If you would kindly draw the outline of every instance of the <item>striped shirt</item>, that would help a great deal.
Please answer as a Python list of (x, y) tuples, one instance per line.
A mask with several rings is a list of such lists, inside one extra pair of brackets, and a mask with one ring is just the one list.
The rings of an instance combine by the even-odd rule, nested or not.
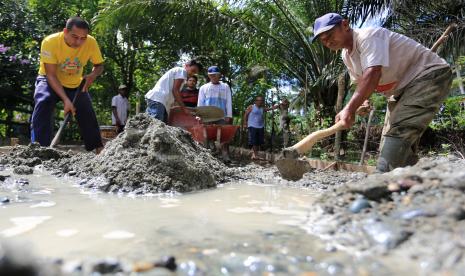
[(201, 86), (199, 91), (198, 102), (198, 106), (215, 106), (224, 110), (225, 117), (232, 118), (232, 102), (231, 91), (230, 87), (226, 84), (222, 82), (216, 84), (208, 83)]

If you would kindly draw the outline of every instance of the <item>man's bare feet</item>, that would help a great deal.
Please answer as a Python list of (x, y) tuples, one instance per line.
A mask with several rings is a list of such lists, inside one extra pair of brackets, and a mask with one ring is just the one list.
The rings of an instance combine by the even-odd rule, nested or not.
[(100, 153), (103, 149), (103, 147), (99, 147), (95, 149), (95, 151), (97, 155), (100, 154)]
[(230, 164), (231, 162), (231, 160), (229, 154), (226, 150), (222, 150), (222, 158), (224, 163), (226, 164)]

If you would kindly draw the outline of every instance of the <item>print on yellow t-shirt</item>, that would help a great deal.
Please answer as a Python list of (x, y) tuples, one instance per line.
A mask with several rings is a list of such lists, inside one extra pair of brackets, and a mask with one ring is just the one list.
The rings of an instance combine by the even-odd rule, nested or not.
[(73, 60), (75, 61), (72, 61), (68, 58), (66, 58), (64, 62), (60, 67), (63, 72), (69, 75), (75, 75), (79, 73), (81, 68), (82, 68), (82, 65), (77, 57)]

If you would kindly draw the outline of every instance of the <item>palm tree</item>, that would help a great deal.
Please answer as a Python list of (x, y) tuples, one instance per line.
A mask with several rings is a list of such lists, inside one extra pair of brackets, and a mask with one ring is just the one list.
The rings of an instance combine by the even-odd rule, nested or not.
[[(266, 41), (272, 39), (272, 50), (263, 46), (262, 51), (268, 54), (268, 61), (267, 66), (280, 72), (287, 71), (286, 75), (297, 79), (300, 86), (305, 88), (293, 103), (302, 106), (303, 99), (309, 98), (316, 108), (321, 112), (323, 116), (331, 114), (332, 107), (335, 103), (337, 91), (337, 76), (345, 71), (339, 57), (334, 53), (330, 52), (319, 43), (311, 44), (308, 38), (310, 34), (309, 29), (316, 17), (328, 12), (338, 12), (359, 26), (374, 18), (379, 17), (379, 24), (410, 36), (428, 46), (432, 46), (433, 42), (437, 39), (450, 23), (458, 23), (458, 29), (443, 47), (443, 55), (453, 60), (464, 53), (463, 45), (465, 20), (464, 21), (465, 5), (459, 1), (449, 0), (438, 1), (360, 0), (337, 1), (289, 0), (250, 1), (244, 0), (234, 9), (225, 9), (225, 13), (240, 20), (250, 34), (262, 39), (262, 45), (270, 46)], [(270, 24), (275, 27), (269, 29)]]
[(152, 47), (172, 49), (176, 48), (178, 52), (209, 56), (209, 61), (222, 61), (230, 78), (244, 72), (244, 66), (266, 68), (276, 79), (287, 80), (303, 88), (302, 95), (295, 100), (294, 104), (308, 104), (312, 103), (322, 116), (333, 116), (335, 103), (337, 96), (337, 78), (345, 69), (338, 55), (328, 50), (319, 43), (310, 43), (311, 27), (315, 18), (327, 12), (338, 12), (350, 19), (355, 24), (360, 25), (375, 17), (379, 17), (379, 24), (410, 36), (429, 46), (437, 39), (448, 24), (456, 21), (459, 27), (449, 42), (445, 44), (441, 53), (452, 59), (464, 51), (460, 42), (464, 35), (464, 4), (453, 0), (431, 1), (369, 0), (272, 0), (262, 1), (248, 0), (226, 1), (201, 1), (123, 0), (110, 2), (95, 20), (102, 25), (116, 26), (120, 29), (127, 28), (142, 38), (153, 43)]

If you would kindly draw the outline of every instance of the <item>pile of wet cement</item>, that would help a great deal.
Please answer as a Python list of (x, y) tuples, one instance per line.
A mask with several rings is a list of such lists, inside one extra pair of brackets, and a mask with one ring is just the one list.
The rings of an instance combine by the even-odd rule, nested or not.
[(447, 157), (423, 158), (414, 167), (400, 168), (388, 173), (367, 175), (362, 173), (326, 170), (313, 170), (305, 174), (303, 178), (296, 182), (287, 181), (279, 177), (276, 168), (265, 169), (251, 165), (237, 169), (236, 175), (240, 175), (242, 179), (257, 182), (313, 189), (322, 192), (312, 207), (308, 219), (302, 227), (310, 233), (319, 236), (328, 242), (328, 248), (343, 248), (352, 253), (356, 252), (372, 256), (388, 254), (411, 263), (419, 263), (421, 268), (429, 275), (432, 271), (459, 276), (465, 269), (465, 160), (452, 156)]
[(168, 126), (163, 123), (144, 114), (138, 114), (129, 120), (125, 131), (107, 144), (101, 154), (96, 156), (91, 153), (76, 154), (71, 152), (64, 152), (34, 145), (26, 147), (15, 147), (4, 159), (3, 163), (11, 164), (17, 167), (26, 165), (31, 167), (41, 164), (59, 174), (68, 174), (83, 179), (80, 184), (89, 188), (96, 188), (109, 192), (133, 192), (140, 194), (171, 191), (186, 192), (212, 188), (227, 175), (227, 170), (222, 163), (212, 156), (209, 151), (194, 141), (189, 133), (181, 129)]
[[(364, 179), (350, 182), (322, 194), (315, 207), (322, 211), (307, 222), (308, 230), (332, 241), (335, 245), (371, 254), (376, 253), (384, 254), (389, 253), (416, 262), (421, 262), (421, 268), (427, 271), (436, 271), (456, 273), (465, 271), (465, 213), (465, 160), (451, 157), (421, 159), (414, 167), (400, 168), (388, 173), (371, 175)], [(311, 180), (311, 175), (307, 174), (303, 182)]]

